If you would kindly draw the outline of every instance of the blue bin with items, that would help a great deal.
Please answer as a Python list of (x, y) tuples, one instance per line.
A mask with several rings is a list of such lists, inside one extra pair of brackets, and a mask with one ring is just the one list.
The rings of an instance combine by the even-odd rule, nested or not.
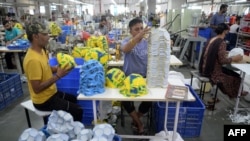
[(7, 106), (11, 104), (18, 98), (23, 95), (22, 85), (20, 77), (20, 74), (12, 73), (0, 73), (0, 110)]
[(71, 30), (73, 27), (74, 26), (64, 25), (62, 27), (61, 25), (61, 30)]
[(19, 39), (15, 41), (11, 44), (6, 47), (10, 50), (25, 50), (30, 47), (30, 42), (27, 40), (21, 39)]
[[(190, 91), (193, 95), (195, 97), (196, 101), (192, 102), (182, 102), (180, 107), (177, 132), (183, 137), (185, 138), (189, 138), (196, 137), (200, 136), (201, 129), (204, 115), (205, 107), (204, 103), (202, 101), (196, 93), (192, 88), (192, 87), (188, 85)], [(156, 132), (160, 132), (160, 131), (164, 130), (165, 109), (165, 102), (156, 102), (154, 106), (155, 123), (156, 127)], [(174, 125), (175, 115), (176, 108), (174, 103), (171, 103), (168, 107), (167, 128), (169, 130), (173, 130)]]
[[(198, 32), (199, 36), (203, 37), (207, 39), (207, 42), (211, 37), (211, 33), (212, 29), (210, 28), (200, 28), (199, 30), (199, 34)], [(196, 53), (199, 53), (200, 51), (200, 43), (197, 43), (196, 49)]]
[[(93, 114), (93, 102), (90, 100), (78, 100), (78, 102), (77, 102), (84, 110), (83, 114), (82, 123), (86, 126), (92, 126), (93, 124), (94, 117)], [(98, 107), (99, 103), (99, 101), (96, 101), (96, 107)], [(97, 109), (96, 110), (97, 112)]]
[(58, 41), (62, 43), (63, 44), (65, 44), (67, 35), (67, 31), (62, 30), (62, 32), (58, 37)]
[[(79, 66), (84, 64), (84, 62), (83, 58), (75, 58), (75, 61), (77, 65), (80, 65), (78, 66), (77, 66), (68, 73), (68, 74), (57, 81), (56, 84), (58, 90), (63, 92), (75, 95), (78, 95), (77, 92), (79, 88), (79, 81), (80, 77), (79, 68), (80, 70)], [(49, 61), (50, 66), (54, 66), (58, 65), (58, 62), (56, 58), (51, 58)]]

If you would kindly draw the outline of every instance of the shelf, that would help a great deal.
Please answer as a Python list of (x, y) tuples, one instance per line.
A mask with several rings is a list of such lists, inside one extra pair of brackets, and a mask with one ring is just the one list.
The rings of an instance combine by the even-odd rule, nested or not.
[(242, 47), (250, 48), (250, 46), (245, 44), (246, 43), (236, 43), (240, 46), (244, 46)]
[(240, 35), (250, 37), (250, 32), (244, 32), (240, 31), (239, 33), (238, 31), (238, 35)]
[(250, 47), (249, 46), (239, 45), (238, 47), (243, 49), (246, 50), (250, 51)]
[(244, 18), (242, 19), (246, 22), (250, 22), (250, 18)]

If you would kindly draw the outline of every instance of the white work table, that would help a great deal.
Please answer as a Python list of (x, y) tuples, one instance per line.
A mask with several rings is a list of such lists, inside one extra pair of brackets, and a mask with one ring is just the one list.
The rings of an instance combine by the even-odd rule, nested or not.
[(21, 52), (26, 52), (26, 50), (20, 50), (22, 49), (18, 50), (11, 50), (9, 49), (5, 46), (0, 46), (0, 53), (14, 53), (15, 60), (18, 72), (18, 73), (22, 74), (23, 73), (22, 70), (19, 58), (18, 53)]
[[(173, 66), (178, 66), (183, 65), (182, 61), (175, 56), (176, 55), (171, 55), (170, 60), (170, 65)], [(108, 62), (108, 66), (112, 66), (121, 67), (123, 66), (124, 62), (123, 60), (113, 61), (114, 60)]]
[[(171, 99), (167, 99), (166, 100), (165, 95), (167, 88), (148, 88), (148, 94), (143, 96), (133, 98), (124, 96), (125, 95), (120, 94), (119, 89), (110, 88), (106, 88), (104, 93), (98, 94), (91, 96), (86, 96), (83, 94), (79, 94), (77, 98), (79, 100), (92, 100), (93, 104), (93, 112), (95, 125), (97, 122), (97, 117), (96, 112), (97, 114), (96, 107), (96, 100), (110, 101), (114, 100), (121, 101), (161, 101), (169, 102), (172, 101), (176, 102), (176, 110), (175, 115), (174, 128), (172, 136), (171, 140), (174, 141), (181, 138), (177, 132), (177, 128), (180, 104), (181, 101), (194, 101), (196, 100), (194, 96), (193, 96), (189, 90), (187, 98), (182, 100)], [(121, 135), (121, 137), (126, 138), (144, 138), (151, 139), (149, 138), (159, 139), (159, 137), (151, 136), (144, 136), (126, 135)], [(184, 85), (181, 80), (177, 79), (169, 79), (169, 82), (172, 84)], [(167, 130), (166, 124), (167, 122), (168, 104), (166, 104), (165, 115), (164, 128), (167, 133), (169, 133)], [(169, 137), (163, 137), (170, 139), (171, 137), (171, 136), (167, 136)]]
[(232, 66), (233, 67), (239, 70), (240, 70), (241, 82), (239, 89), (238, 94), (236, 101), (234, 112), (234, 116), (236, 115), (238, 111), (238, 107), (240, 99), (240, 98), (242, 91), (244, 81), (246, 73), (248, 75), (250, 75), (250, 64), (244, 63), (242, 64), (231, 64)]
[(0, 35), (5, 35), (5, 32), (0, 32)]

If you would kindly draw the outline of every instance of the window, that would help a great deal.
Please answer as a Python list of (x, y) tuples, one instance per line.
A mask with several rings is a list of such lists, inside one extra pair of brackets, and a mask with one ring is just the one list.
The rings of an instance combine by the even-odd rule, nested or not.
[(45, 13), (45, 6), (40, 6), (40, 13), (46, 14)]

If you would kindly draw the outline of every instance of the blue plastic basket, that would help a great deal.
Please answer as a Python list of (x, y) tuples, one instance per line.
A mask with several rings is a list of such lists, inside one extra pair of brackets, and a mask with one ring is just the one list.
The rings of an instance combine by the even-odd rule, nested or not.
[(3, 100), (4, 102), (4, 106), (8, 106), (9, 105), (15, 100), (19, 97), (23, 95), (22, 85), (21, 82), (20, 75), (18, 74), (14, 74), (0, 73), (0, 104), (0, 109), (3, 109)]
[[(180, 107), (178, 125), (177, 132), (183, 137), (187, 137), (185, 138), (192, 137), (196, 137), (200, 136), (200, 132), (201, 130), (204, 113), (205, 109), (205, 105), (203, 103), (199, 98), (195, 91), (189, 86), (189, 89), (196, 99), (196, 101), (192, 102), (182, 102), (182, 103)], [(165, 108), (165, 103), (163, 102), (159, 102), (155, 104), (154, 112), (155, 116), (156, 132), (159, 132), (164, 129)], [(171, 104), (168, 106), (168, 110), (167, 129), (169, 130), (173, 130), (175, 117), (175, 113), (176, 109), (175, 104)]]
[(63, 25), (62, 27), (61, 25), (61, 30), (70, 30), (74, 27), (73, 26)]
[[(57, 81), (56, 84), (57, 88), (59, 91), (74, 95), (78, 95), (77, 92), (79, 90), (80, 72), (79, 73), (80, 68), (78, 67), (76, 67), (70, 71), (68, 74)], [(51, 58), (49, 61), (50, 66), (54, 66), (58, 65), (58, 62), (56, 58)], [(84, 63), (84, 62), (83, 58), (74, 58), (75, 61), (77, 65), (83, 65)]]
[(113, 139), (113, 141), (122, 141), (122, 139), (119, 135), (115, 135)]
[(0, 109), (1, 111), (4, 107), (5, 109), (5, 104), (4, 99), (2, 93), (0, 96)]
[[(78, 103), (84, 110), (83, 114), (82, 123), (86, 126), (91, 126), (94, 119), (93, 112), (93, 105), (91, 100), (79, 100)], [(96, 107), (98, 106), (99, 102), (100, 101), (96, 101)]]
[[(49, 58), (49, 62), (50, 66), (54, 66), (58, 65), (58, 62), (56, 58), (54, 57), (50, 59)], [(77, 65), (83, 65), (84, 63), (84, 59), (82, 58), (74, 58), (75, 61)]]
[(109, 33), (108, 35), (109, 39), (115, 40), (116, 38), (116, 34), (112, 33)]
[(25, 50), (29, 48), (30, 46), (30, 44), (26, 44), (24, 45), (10, 45), (6, 47), (10, 50)]

